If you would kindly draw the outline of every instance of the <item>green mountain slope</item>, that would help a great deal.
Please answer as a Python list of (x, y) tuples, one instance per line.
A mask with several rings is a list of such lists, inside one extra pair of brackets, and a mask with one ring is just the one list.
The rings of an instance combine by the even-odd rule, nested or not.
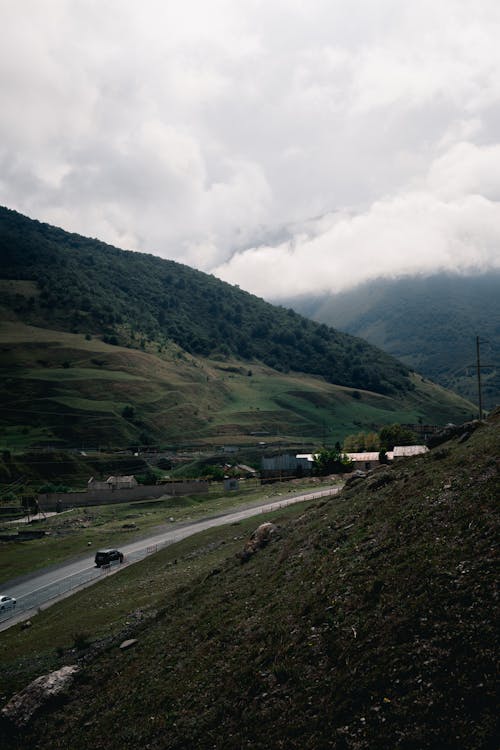
[(364, 342), (303, 318), (291, 310), (276, 307), (213, 277), (177, 263), (149, 255), (124, 251), (29, 219), (6, 209), (0, 209), (0, 253), (2, 279), (9, 282), (3, 285), (3, 305), (25, 322), (68, 331), (104, 335), (110, 340), (138, 345), (149, 340), (160, 342), (172, 341), (190, 353), (202, 356), (220, 354), (258, 360), (269, 366), (283, 371), (294, 370), (322, 376), (337, 384), (367, 388), (382, 393), (408, 389), (407, 368)]
[(484, 402), (488, 409), (500, 403), (500, 270), (486, 273), (466, 276), (445, 274), (370, 282), (340, 294), (289, 301), (302, 314), (360, 337), (398, 358), (411, 368), (469, 399), (477, 401), (476, 358), (476, 336), (480, 336), (483, 342), (481, 346), (482, 363), (495, 365), (482, 372)]
[(1, 270), (0, 375), (0, 444), (7, 448), (46, 444), (78, 448), (208, 440), (261, 433), (318, 439), (326, 433), (335, 441), (347, 433), (396, 421), (442, 423), (470, 418), (473, 405), (424, 382), (396, 360), (367, 343), (270, 304), (201, 272), (152, 256), (123, 251), (26, 218), (8, 209), (0, 209), (0, 266)]
[(392, 422), (441, 424), (470, 416), (474, 406), (415, 375), (409, 381), (415, 386), (400, 394), (389, 395), (327, 383), (325, 379), (301, 373), (283, 373), (259, 363), (226, 358), (212, 359), (189, 355), (173, 343), (164, 345), (160, 354), (155, 343), (146, 344), (145, 351), (105, 343), (99, 338), (4, 321), (0, 326), (1, 375), (0, 398), (0, 447), (20, 450), (33, 445), (71, 447), (83, 450), (102, 448), (116, 449), (133, 445), (203, 443), (207, 444), (273, 442), (305, 440), (309, 443), (334, 442), (351, 433)]
[[(3, 676), (9, 686), (5, 700), (35, 677), (70, 663), (82, 667), (71, 689), (19, 731), (6, 721), (0, 726), (0, 738), (11, 748), (121, 749), (125, 746), (167, 750), (220, 748), (370, 750), (457, 750), (493, 750), (497, 742), (496, 664), (498, 656), (495, 541), (498, 536), (500, 413), (489, 422), (431, 450), (430, 454), (374, 472), (350, 485), (340, 496), (296, 511), (293, 519), (278, 511), (271, 518), (278, 528), (270, 540), (243, 564), (235, 553), (242, 551), (253, 527), (230, 528), (200, 539), (198, 547), (169, 548), (38, 616), (31, 629), (12, 628), (4, 637)], [(124, 638), (137, 638), (135, 647), (125, 651), (118, 647)]]

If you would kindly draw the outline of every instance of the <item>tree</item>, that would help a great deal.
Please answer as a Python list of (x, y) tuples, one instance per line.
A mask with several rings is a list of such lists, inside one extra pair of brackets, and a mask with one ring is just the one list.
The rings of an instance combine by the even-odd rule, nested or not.
[(378, 434), (374, 432), (366, 433), (365, 440), (365, 450), (370, 451), (378, 451), (380, 446), (380, 439)]
[(123, 408), (122, 413), (123, 418), (129, 421), (133, 420), (135, 412), (133, 407), (129, 405), (128, 405)]
[(380, 440), (380, 447), (387, 452), (393, 450), (395, 445), (411, 445), (417, 443), (417, 437), (415, 433), (408, 428), (396, 423), (394, 424), (383, 427), (379, 434)]
[(356, 434), (347, 436), (344, 441), (344, 450), (350, 452), (362, 452), (367, 449), (366, 446), (366, 438), (365, 433), (361, 432)]
[(327, 449), (326, 447), (322, 447), (314, 456), (313, 470), (316, 474), (323, 475), (338, 473), (342, 473), (350, 470), (352, 463), (346, 455), (334, 449)]

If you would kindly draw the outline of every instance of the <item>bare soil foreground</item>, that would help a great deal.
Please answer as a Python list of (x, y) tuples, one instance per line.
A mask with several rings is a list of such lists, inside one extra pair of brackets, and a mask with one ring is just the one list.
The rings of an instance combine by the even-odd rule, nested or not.
[[(205, 554), (203, 564), (172, 589), (172, 571), (185, 563), (180, 554), (174, 562), (172, 548), (157, 555), (157, 567), (143, 568), (141, 588), (153, 587), (159, 604), (133, 612), (120, 630), (107, 637), (84, 632), (86, 612), (82, 607), (82, 631), (67, 648), (54, 639), (50, 648), (40, 646), (35, 677), (66, 668), (36, 688), (46, 696), (39, 708), (23, 712), (21, 698), (2, 714), (0, 745), (14, 749), (121, 750), (125, 747), (155, 750), (278, 748), (354, 750), (497, 750), (495, 663), (498, 657), (495, 541), (498, 536), (500, 412), (495, 412), (486, 423), (465, 427), (427, 454), (350, 481), (339, 497), (268, 520), (275, 524), (250, 540), (251, 525), (241, 537), (234, 528), (223, 544), (211, 541), (218, 559)], [(113, 586), (121, 585), (120, 598), (133, 610), (139, 588), (137, 581), (126, 590), (116, 575), (103, 590), (114, 607)], [(37, 637), (36, 618), (31, 628), (11, 634), (13, 650), (25, 639), (26, 650), (32, 649)], [(14, 686), (16, 670), (29, 673), (20, 655), (15, 663), (6, 658), (3, 676)], [(4, 707), (16, 691), (2, 690)], [(192, 550), (190, 566), (198, 559)]]

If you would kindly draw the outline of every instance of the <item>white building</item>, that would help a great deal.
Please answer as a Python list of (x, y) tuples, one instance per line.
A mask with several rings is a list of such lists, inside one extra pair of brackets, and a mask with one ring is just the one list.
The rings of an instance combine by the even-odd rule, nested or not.
[(407, 458), (423, 454), (428, 452), (430, 450), (424, 445), (412, 445), (410, 446), (395, 446), (393, 450), (386, 453), (388, 460), (393, 460), (403, 458)]
[(92, 477), (87, 481), (87, 490), (104, 490), (127, 489), (138, 486), (138, 482), (132, 474), (128, 476), (110, 476), (106, 481), (100, 481)]
[(380, 465), (379, 452), (363, 452), (345, 453), (354, 465), (354, 469), (358, 469), (366, 471)]

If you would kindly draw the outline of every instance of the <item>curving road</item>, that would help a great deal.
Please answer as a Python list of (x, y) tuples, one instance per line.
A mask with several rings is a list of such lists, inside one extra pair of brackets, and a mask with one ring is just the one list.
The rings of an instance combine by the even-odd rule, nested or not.
[(17, 599), (17, 609), (0, 613), (0, 630), (4, 630), (64, 597), (69, 596), (77, 590), (93, 584), (104, 576), (117, 572), (124, 566), (138, 561), (162, 548), (175, 543), (189, 536), (213, 527), (234, 523), (253, 516), (282, 508), (295, 503), (329, 497), (338, 493), (342, 487), (337, 486), (319, 491), (299, 494), (268, 503), (190, 522), (173, 525), (169, 529), (146, 538), (120, 547), (125, 556), (124, 565), (117, 564), (106, 569), (94, 567), (94, 555), (58, 567), (49, 571), (36, 573), (20, 581), (5, 582), (1, 584), (2, 591)]

